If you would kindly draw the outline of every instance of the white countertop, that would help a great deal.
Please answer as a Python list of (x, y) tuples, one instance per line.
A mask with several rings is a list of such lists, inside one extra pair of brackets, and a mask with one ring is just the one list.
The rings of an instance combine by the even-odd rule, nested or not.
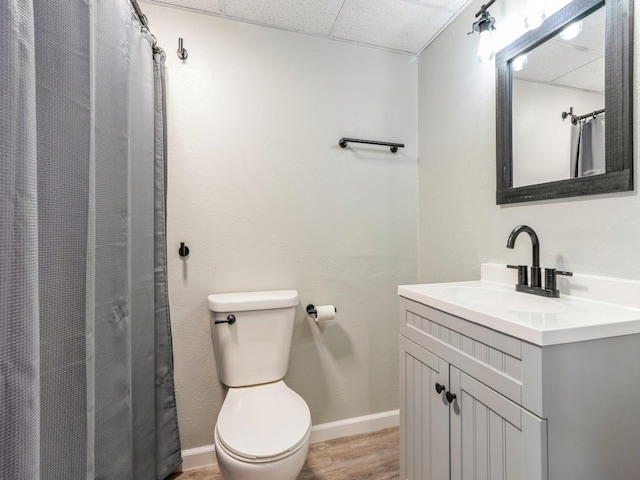
[[(398, 295), (534, 344), (543, 346), (640, 333), (640, 309), (632, 307), (591, 300), (575, 296), (563, 295), (559, 298), (549, 299), (525, 293), (515, 292), (514, 286), (510, 286), (485, 280), (478, 281), (409, 285), (398, 286)], [(630, 280), (633, 292), (640, 283)], [(590, 280), (584, 274), (576, 283)], [(604, 277), (594, 277), (601, 283)], [(486, 269), (483, 264), (483, 278)], [(611, 279), (617, 283), (621, 280)]]

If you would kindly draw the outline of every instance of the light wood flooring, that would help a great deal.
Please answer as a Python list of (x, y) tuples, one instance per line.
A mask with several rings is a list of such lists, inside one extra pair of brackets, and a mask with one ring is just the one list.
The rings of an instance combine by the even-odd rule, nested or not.
[[(399, 429), (395, 427), (373, 433), (342, 438), (311, 445), (303, 468), (297, 480), (399, 480)], [(224, 480), (216, 466), (190, 470), (172, 475), (169, 480)]]

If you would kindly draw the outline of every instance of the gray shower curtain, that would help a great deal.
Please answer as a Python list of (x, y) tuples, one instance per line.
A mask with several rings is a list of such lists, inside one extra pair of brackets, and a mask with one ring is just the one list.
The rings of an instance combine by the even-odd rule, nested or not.
[(163, 52), (152, 48), (152, 37), (132, 15), (128, 0), (3, 0), (0, 4), (0, 246), (0, 477), (4, 479), (165, 479), (181, 461), (173, 379), (173, 365), (167, 291), (165, 221), (166, 163)]
[(574, 178), (591, 176), (606, 173), (605, 136), (605, 114), (601, 113), (590, 118), (579, 121), (571, 127), (571, 148), (570, 177)]

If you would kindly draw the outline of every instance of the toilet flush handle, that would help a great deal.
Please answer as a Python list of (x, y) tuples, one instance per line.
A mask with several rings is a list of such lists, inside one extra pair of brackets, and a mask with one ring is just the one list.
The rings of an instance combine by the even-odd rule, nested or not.
[(217, 320), (213, 322), (216, 324), (220, 324), (227, 323), (231, 325), (232, 325), (236, 322), (236, 318), (235, 315), (231, 314), (229, 314), (226, 320)]

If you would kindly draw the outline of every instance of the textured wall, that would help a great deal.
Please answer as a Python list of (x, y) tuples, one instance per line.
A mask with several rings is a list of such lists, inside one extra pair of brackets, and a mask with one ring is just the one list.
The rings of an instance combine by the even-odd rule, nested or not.
[[(209, 293), (295, 288), (300, 296), (287, 383), (307, 400), (315, 424), (390, 410), (398, 408), (397, 284), (417, 282), (417, 62), (415, 58), (144, 3), (153, 33), (168, 53), (169, 190), (168, 203), (169, 281), (175, 356), (177, 394), (183, 449), (212, 444), (214, 423), (225, 393), (216, 376), (206, 298)], [(304, 306), (308, 303), (334, 303), (338, 308), (338, 323), (320, 328), (304, 317)], [(343, 136), (399, 141), (408, 146), (395, 155), (380, 147), (340, 149), (337, 142)], [(178, 37), (183, 37), (190, 56), (184, 64), (175, 54)], [(191, 248), (190, 258), (183, 262), (176, 253), (181, 240)]]
[[(637, 240), (640, 236), (640, 200), (635, 192), (521, 204), (510, 206), (497, 206), (495, 202), (496, 178), (495, 155), (495, 77), (493, 64), (480, 64), (475, 58), (478, 36), (466, 34), (482, 2), (475, 1), (421, 54), (419, 61), (419, 196), (420, 278), (423, 282), (459, 280), (479, 278), (479, 264), (483, 262), (531, 264), (531, 246), (527, 238), (519, 239), (514, 251), (504, 248), (512, 227), (522, 223), (531, 225), (541, 238), (541, 264), (579, 272), (640, 279), (640, 257)], [(500, 40), (503, 46), (517, 37), (512, 32), (516, 24), (521, 25), (521, 16), (507, 10), (510, 3), (498, 2), (490, 12), (496, 16), (497, 32), (506, 32)], [(638, 81), (636, 72), (634, 84), (634, 131), (638, 132)], [(635, 39), (635, 65), (638, 65), (639, 42)], [(637, 148), (634, 155), (638, 159)]]

